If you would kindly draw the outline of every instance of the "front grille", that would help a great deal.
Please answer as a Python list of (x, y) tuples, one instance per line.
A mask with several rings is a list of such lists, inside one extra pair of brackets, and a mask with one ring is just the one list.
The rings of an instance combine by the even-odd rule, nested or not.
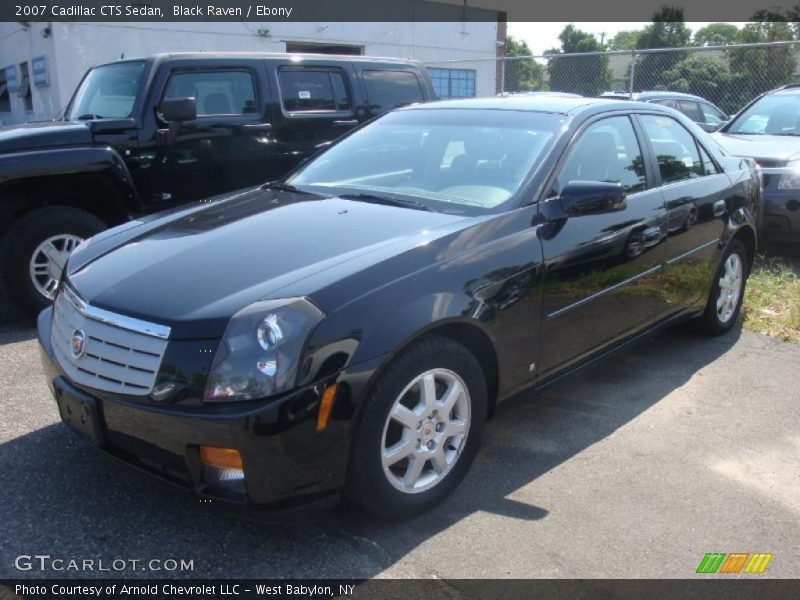
[(55, 356), (67, 375), (76, 383), (99, 390), (136, 395), (146, 395), (151, 392), (166, 348), (170, 331), (167, 327), (131, 318), (93, 307), (84, 302), (73, 289), (64, 284), (55, 301), (51, 341)]

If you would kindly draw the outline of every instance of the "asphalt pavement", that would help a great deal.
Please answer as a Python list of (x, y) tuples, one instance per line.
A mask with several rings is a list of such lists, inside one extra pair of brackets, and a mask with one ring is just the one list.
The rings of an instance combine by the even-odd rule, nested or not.
[[(767, 552), (775, 555), (764, 574), (735, 577), (797, 577), (800, 573), (800, 377), (800, 346), (737, 330), (721, 338), (706, 338), (685, 327), (668, 331), (543, 391), (502, 404), (487, 427), (481, 451), (465, 481), (443, 505), (416, 519), (401, 523), (383, 522), (347, 506), (326, 514), (272, 524), (246, 519), (161, 485), (108, 459), (61, 424), (41, 372), (33, 328), (0, 306), (0, 521), (0, 578), (109, 576), (109, 572), (39, 570), (36, 561), (28, 572), (16, 569), (17, 556), (48, 555), (53, 559), (102, 561), (107, 568), (116, 559), (142, 561), (113, 575), (132, 577), (351, 577), (690, 578), (707, 552)], [(192, 561), (192, 570), (177, 572), (146, 570), (150, 559)]]

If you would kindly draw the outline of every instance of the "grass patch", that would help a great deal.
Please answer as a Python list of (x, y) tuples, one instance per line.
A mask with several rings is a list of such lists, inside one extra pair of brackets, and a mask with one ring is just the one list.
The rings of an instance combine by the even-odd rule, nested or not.
[(776, 257), (758, 256), (747, 284), (743, 307), (743, 324), (744, 328), (766, 334), (785, 341), (800, 342), (800, 278), (788, 260)]

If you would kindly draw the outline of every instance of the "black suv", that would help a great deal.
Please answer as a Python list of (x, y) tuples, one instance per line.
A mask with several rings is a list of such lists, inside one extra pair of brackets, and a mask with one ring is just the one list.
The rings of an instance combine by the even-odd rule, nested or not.
[(158, 55), (140, 59), (128, 59), (92, 68), (83, 78), (61, 120), (0, 128), (0, 285), (13, 303), (33, 316), (52, 300), (67, 255), (85, 238), (133, 217), (279, 178), (303, 160), (359, 124), (401, 105), (432, 100), (435, 96), (427, 71), (414, 61), (364, 57), (252, 53), (191, 53)]

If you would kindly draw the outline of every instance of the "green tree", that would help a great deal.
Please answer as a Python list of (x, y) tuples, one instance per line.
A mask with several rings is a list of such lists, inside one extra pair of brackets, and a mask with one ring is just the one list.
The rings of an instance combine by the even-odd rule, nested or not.
[(693, 37), (693, 43), (697, 46), (715, 46), (730, 45), (736, 43), (737, 36), (739, 29), (734, 25), (727, 23), (712, 23), (696, 31)]
[[(784, 46), (753, 48), (732, 48), (726, 52), (732, 79), (730, 93), (724, 108), (731, 112), (739, 109), (755, 96), (779, 86), (794, 81), (794, 75), (797, 65), (796, 48), (785, 45)], [(784, 21), (760, 21), (747, 24), (738, 32), (736, 43), (753, 43), (779, 41), (789, 41), (795, 39), (795, 30), (792, 23)]]
[[(691, 31), (684, 23), (683, 9), (676, 7), (664, 7), (654, 15), (652, 23), (644, 28), (637, 41), (637, 49), (683, 48), (689, 45), (691, 38)], [(663, 74), (687, 57), (687, 51), (668, 51), (670, 52), (641, 54), (638, 58), (634, 75), (634, 90), (639, 91), (658, 88), (664, 85)]]
[(635, 48), (640, 35), (642, 34), (642, 30), (623, 30), (614, 35), (608, 42), (608, 50), (631, 50)]
[(544, 68), (531, 57), (532, 53), (525, 41), (515, 39), (511, 36), (507, 36), (505, 44), (505, 57), (521, 57), (505, 61), (504, 91), (531, 91), (543, 89), (544, 84)]
[[(609, 89), (612, 79), (608, 56), (602, 53), (605, 49), (592, 34), (577, 29), (573, 24), (567, 25), (559, 36), (562, 48), (549, 50), (545, 53), (548, 57), (549, 85), (551, 90), (575, 93), (587, 96), (596, 96)], [(600, 54), (594, 54), (586, 56), (568, 56), (575, 53), (589, 53), (600, 52)]]
[(718, 59), (708, 56), (692, 55), (677, 63), (663, 74), (663, 82), (659, 88), (697, 95), (707, 99), (717, 104), (725, 105), (730, 85), (730, 75), (727, 65)]

